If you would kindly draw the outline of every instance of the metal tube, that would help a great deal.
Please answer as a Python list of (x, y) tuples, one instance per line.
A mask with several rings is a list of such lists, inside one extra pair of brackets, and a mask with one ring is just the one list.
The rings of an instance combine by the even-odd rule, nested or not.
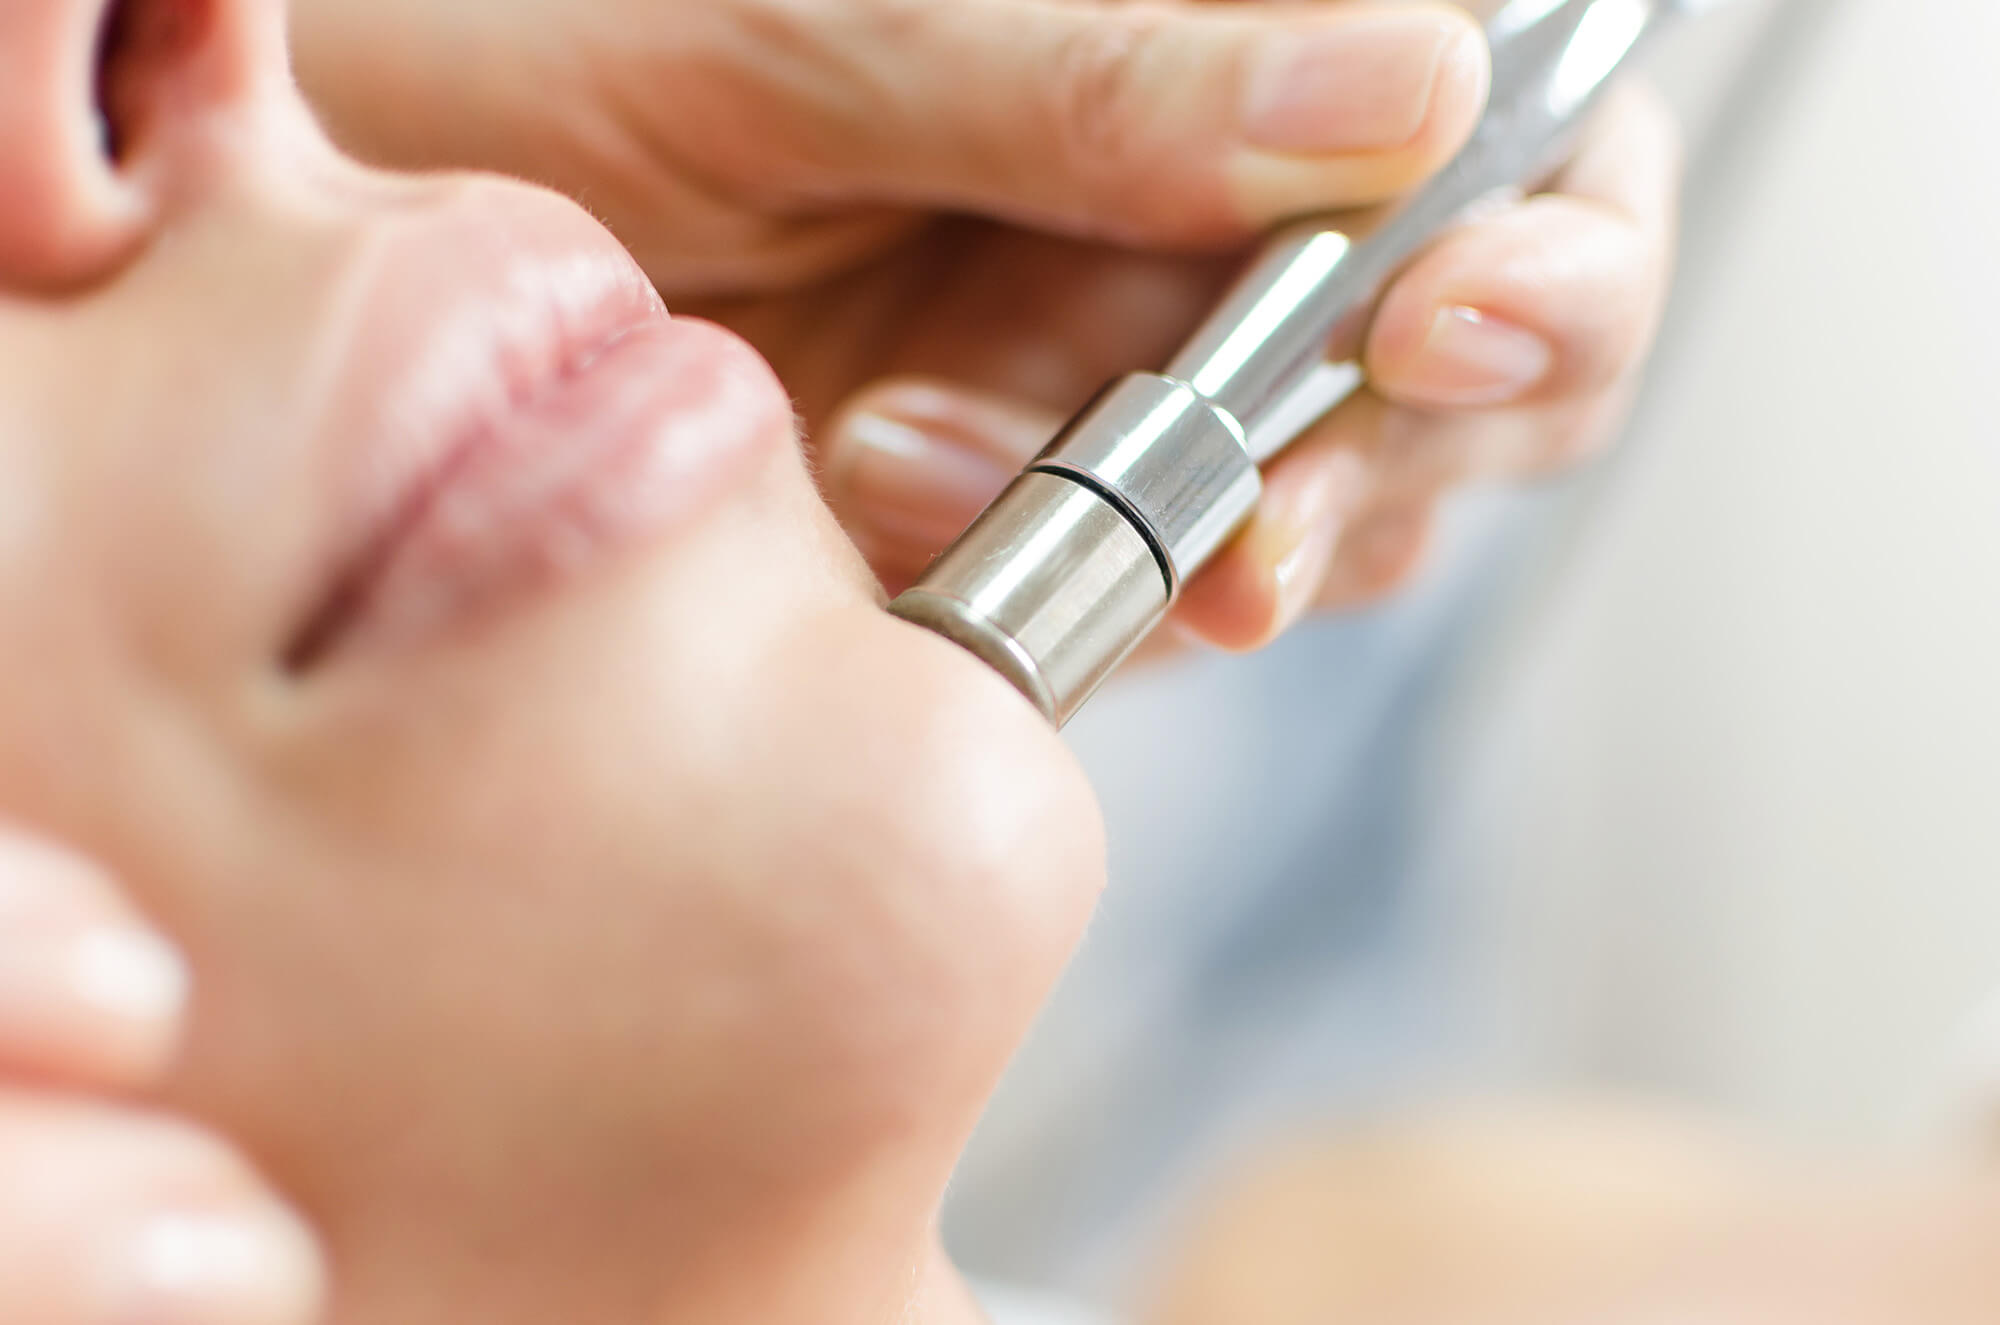
[(1426, 185), (1398, 204), (1340, 218), (1309, 218), (1281, 228), (1162, 375), (1140, 374), (1115, 384), (1072, 421), (1022, 478), (889, 610), (959, 642), (997, 668), (1060, 726), (1169, 611), (1181, 589), (1249, 519), (1262, 492), (1257, 469), (1360, 387), (1365, 377), (1357, 362), (1378, 298), (1397, 272), (1443, 231), (1538, 183), (1568, 155), (1583, 118), (1656, 30), (1695, 0), (1511, 0), (1488, 25), (1495, 70), (1490, 106), (1464, 151)]

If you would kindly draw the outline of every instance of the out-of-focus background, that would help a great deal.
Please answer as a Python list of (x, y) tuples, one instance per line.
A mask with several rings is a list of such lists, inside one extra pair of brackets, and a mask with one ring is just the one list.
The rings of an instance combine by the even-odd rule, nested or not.
[(1712, 1109), (1783, 1141), (1864, 1153), (1948, 1151), (1981, 1108), (1983, 1079), (2000, 1118), (2000, 426), (2000, 151), (2000, 8), (1985, 0), (1741, 0), (1667, 51), (1658, 77), (1688, 114), (1694, 159), (1684, 277), (1650, 387), (1617, 456), (1547, 491), (1468, 502), (1421, 592), (1366, 619), (1312, 629), (1264, 659), (1206, 661), (1123, 683), (1072, 734), (1102, 788), (1113, 831), (1113, 889), (1075, 970), (1016, 1067), (959, 1178), (947, 1232), (974, 1271), (1113, 1301), (1181, 1202), (1249, 1139), (1303, 1119), (1359, 1114), (1442, 1093), (1617, 1085)]
[(1684, 288), (1652, 384), (1626, 448), (1505, 627), (1506, 647), (1475, 655), (1458, 697), (1457, 856), (1433, 875), (1441, 927), (1464, 939), (1453, 969), (1499, 1067), (1528, 1080), (1580, 1075), (1662, 1087), (1797, 1137), (1876, 1148), (1928, 1143), (1953, 1123), (1988, 1035), (1991, 1067), (2000, 1069), (2000, 1024), (1981, 1011), (2000, 990), (2000, 397), (2000, 89), (1989, 54), (2000, 47), (2000, 8), (1982, 0), (1802, 0), (1729, 17), (1766, 27), (1741, 84), (1715, 105), (1703, 85), (1735, 74), (1690, 45), (1662, 76), (1701, 104)]
[(1457, 855), (1434, 875), (1441, 924), (1462, 939), (1453, 973), (1498, 1067), (1527, 1079), (1579, 1075), (1664, 1088), (1796, 1136), (1877, 1148), (1932, 1140), (1964, 1099), (1984, 1006), (2000, 989), (2000, 397), (2000, 101), (1987, 52), (2000, 49), (2000, 7), (1975, 0), (1806, 0), (1731, 16), (1765, 26), (1739, 85), (1716, 102), (1705, 85), (1735, 73), (1688, 45), (1663, 77), (1700, 107), (1683, 295), (1623, 460), (1603, 476), (1506, 625), (1507, 646), (1475, 656), (1460, 698)]

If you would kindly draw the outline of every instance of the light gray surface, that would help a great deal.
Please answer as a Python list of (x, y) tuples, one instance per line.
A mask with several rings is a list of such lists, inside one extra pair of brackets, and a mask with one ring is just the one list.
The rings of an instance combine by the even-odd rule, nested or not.
[(1480, 764), (1464, 788), (1470, 860), (1440, 874), (1459, 917), (1466, 1002), (1486, 1009), (1495, 1070), (1526, 1080), (1586, 1076), (1655, 1085), (1797, 1137), (1868, 1148), (1928, 1142), (1964, 1105), (1954, 1092), (1981, 1075), (1969, 1027), (2000, 975), (2000, 444), (1991, 384), (2000, 355), (2000, 160), (1991, 149), (2000, 118), (1990, 53), (2000, 46), (2000, 9), (1984, 0), (1847, 0), (1818, 22), (1805, 79), (1775, 106), (1775, 133), (1735, 163), (1735, 219), (1687, 291), (1693, 332), (1666, 354), (1629, 472), (1569, 560), (1577, 567), (1467, 711)]
[(994, 1285), (974, 1284), (975, 1293), (991, 1320), (991, 1325), (1113, 1325), (1109, 1319), (1089, 1311), (1071, 1301)]

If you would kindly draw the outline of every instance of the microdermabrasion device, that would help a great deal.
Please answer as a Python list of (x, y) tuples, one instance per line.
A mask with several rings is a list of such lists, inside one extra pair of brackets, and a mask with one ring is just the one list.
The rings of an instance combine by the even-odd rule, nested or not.
[(1668, 22), (1710, 0), (1510, 0), (1488, 24), (1495, 74), (1489, 106), (1470, 143), (1452, 163), (1408, 199), (1363, 214), (1296, 221), (1276, 233), (1217, 310), (1162, 373), (1135, 373), (1107, 387), (889, 610), (954, 641), (998, 670), (1058, 726), (1064, 724), (1172, 608), (1184, 584), (1239, 532), (1257, 507), (1263, 490), (1259, 468), (1365, 383), (1358, 361), (1376, 302), (1396, 273), (1445, 229), (1549, 176), (1569, 154), (1582, 121), (1614, 79)]

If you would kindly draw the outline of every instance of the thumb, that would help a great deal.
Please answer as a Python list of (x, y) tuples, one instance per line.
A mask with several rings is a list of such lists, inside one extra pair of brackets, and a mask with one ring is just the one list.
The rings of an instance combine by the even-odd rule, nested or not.
[(1465, 12), (1443, 3), (1304, 6), (1067, 3), (1063, 0), (868, 1), (816, 9), (806, 78), (791, 61), (774, 69), (766, 91), (786, 104), (799, 164), (827, 198), (869, 198), (976, 212), (1124, 243), (1181, 246), (1226, 243), (1285, 217), (1379, 201), (1416, 184), (1461, 147), (1483, 108), (1491, 70), (1482, 34)]

